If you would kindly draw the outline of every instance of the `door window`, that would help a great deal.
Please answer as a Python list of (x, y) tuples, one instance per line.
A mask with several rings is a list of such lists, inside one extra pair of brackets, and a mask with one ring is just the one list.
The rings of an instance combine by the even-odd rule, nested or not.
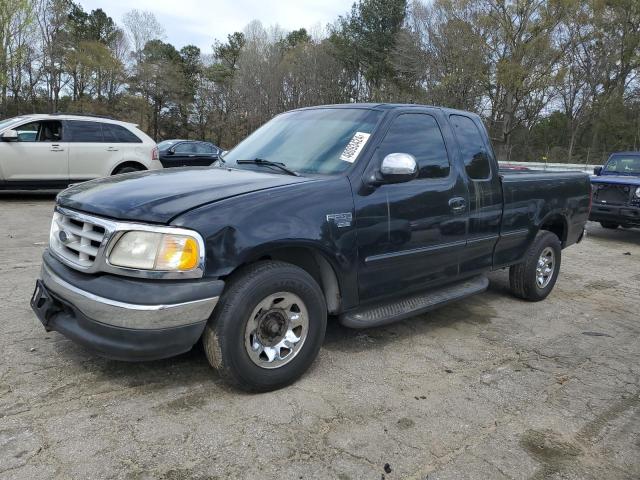
[(18, 142), (60, 142), (62, 139), (62, 134), (61, 122), (57, 121), (38, 121), (22, 125), (15, 128), (18, 134)]
[(135, 134), (128, 130), (124, 127), (120, 125), (104, 123), (100, 125), (102, 125), (102, 130), (105, 142), (122, 143), (143, 143)]
[(101, 143), (105, 141), (104, 140), (100, 123), (96, 122), (70, 120), (72, 121), (67, 121), (67, 128), (69, 135), (69, 142)]
[(209, 155), (214, 153), (214, 148), (212, 145), (204, 143), (198, 143), (196, 146), (196, 153), (198, 154)]
[(450, 119), (455, 131), (467, 174), (473, 180), (488, 180), (491, 176), (491, 171), (489, 159), (482, 135), (476, 124), (471, 118), (460, 115), (451, 115)]
[(419, 178), (428, 179), (449, 177), (450, 165), (444, 140), (438, 124), (433, 116), (426, 114), (412, 114), (402, 114), (395, 119), (377, 150), (377, 155), (380, 162), (387, 155), (393, 153), (407, 153), (415, 156), (419, 169)]
[(196, 153), (195, 144), (191, 143), (182, 143), (175, 148), (175, 153), (178, 154), (192, 154)]

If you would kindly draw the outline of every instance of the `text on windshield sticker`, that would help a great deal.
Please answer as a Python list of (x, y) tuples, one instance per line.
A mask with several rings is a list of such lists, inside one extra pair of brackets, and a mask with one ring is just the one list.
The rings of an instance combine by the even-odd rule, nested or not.
[(345, 161), (352, 163), (356, 160), (358, 156), (366, 144), (370, 136), (370, 133), (356, 132), (344, 150), (340, 157), (340, 160)]

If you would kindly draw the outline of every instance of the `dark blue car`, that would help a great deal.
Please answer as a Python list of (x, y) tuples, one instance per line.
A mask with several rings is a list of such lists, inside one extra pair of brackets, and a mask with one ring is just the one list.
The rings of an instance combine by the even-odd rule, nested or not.
[(166, 140), (158, 144), (160, 156), (160, 160), (164, 168), (191, 166), (208, 166), (217, 160), (222, 152), (222, 149), (209, 142), (188, 140)]
[(594, 171), (595, 177), (591, 178), (593, 193), (593, 203), (590, 220), (600, 222), (604, 228), (615, 229), (620, 226), (627, 227), (640, 227), (640, 152), (619, 152), (611, 155), (603, 167), (596, 167)]

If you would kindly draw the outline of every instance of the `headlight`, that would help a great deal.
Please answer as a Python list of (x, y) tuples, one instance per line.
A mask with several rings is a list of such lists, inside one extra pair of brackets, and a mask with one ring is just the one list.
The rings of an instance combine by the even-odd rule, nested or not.
[(639, 187), (637, 188), (636, 188), (635, 192), (635, 196), (639, 198), (640, 198), (640, 187)]
[(194, 269), (199, 265), (200, 257), (200, 249), (198, 240), (194, 237), (186, 235), (150, 232), (144, 231), (130, 231), (121, 236), (109, 254), (109, 263), (114, 266), (146, 270), (167, 271), (186, 271)]
[(50, 228), (49, 245), (51, 247), (60, 241), (59, 237), (60, 227), (58, 222), (61, 216), (58, 212), (54, 212), (52, 222)]

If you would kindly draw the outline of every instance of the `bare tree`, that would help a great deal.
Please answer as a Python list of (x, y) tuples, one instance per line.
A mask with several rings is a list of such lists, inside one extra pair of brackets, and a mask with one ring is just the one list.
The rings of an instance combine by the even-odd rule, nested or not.
[(165, 36), (165, 31), (152, 12), (133, 9), (125, 13), (122, 20), (126, 36), (130, 44), (137, 63), (142, 62), (142, 51), (147, 43), (152, 40), (164, 40)]

